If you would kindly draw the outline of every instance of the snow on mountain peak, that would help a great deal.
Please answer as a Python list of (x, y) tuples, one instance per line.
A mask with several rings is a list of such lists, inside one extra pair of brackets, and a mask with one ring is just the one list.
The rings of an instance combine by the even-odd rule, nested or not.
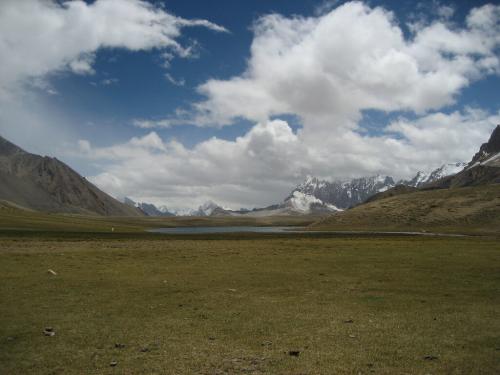
[(406, 185), (414, 187), (419, 187), (425, 184), (433, 182), (445, 177), (450, 176), (456, 174), (464, 169), (467, 165), (467, 163), (461, 162), (452, 163), (444, 164), (429, 173), (427, 173), (420, 171), (410, 180), (401, 180), (398, 184)]
[(319, 199), (311, 195), (309, 195), (299, 191), (294, 191), (290, 199), (289, 200), (291, 204), (296, 210), (305, 212), (310, 210), (310, 206), (314, 203), (321, 204), (324, 203)]

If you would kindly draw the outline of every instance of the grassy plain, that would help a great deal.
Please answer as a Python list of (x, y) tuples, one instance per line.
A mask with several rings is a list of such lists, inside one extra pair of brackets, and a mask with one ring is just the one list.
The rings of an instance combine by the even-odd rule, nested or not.
[[(15, 232), (0, 232), (0, 374), (351, 374), (500, 374), (500, 242), (498, 238), (478, 237), (458, 238), (298, 234), (290, 235), (237, 235), (171, 236), (135, 233), (94, 234)], [(56, 336), (44, 336), (43, 329), (51, 326)]]

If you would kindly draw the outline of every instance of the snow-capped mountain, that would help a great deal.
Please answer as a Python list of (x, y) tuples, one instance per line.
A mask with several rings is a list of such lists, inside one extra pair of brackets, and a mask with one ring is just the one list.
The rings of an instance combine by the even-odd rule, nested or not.
[(217, 214), (221, 214), (226, 211), (223, 208), (212, 201), (208, 201), (201, 205), (200, 205), (198, 209), (196, 210), (191, 211), (190, 215), (188, 216), (213, 216)]
[(401, 180), (396, 183), (392, 177), (379, 175), (375, 176), (358, 178), (346, 181), (328, 181), (309, 176), (306, 179), (303, 183), (296, 187), (285, 201), (290, 201), (299, 209), (305, 205), (319, 203), (325, 205), (330, 205), (336, 209), (346, 209), (361, 203), (375, 194), (380, 193), (392, 188), (397, 185), (403, 185), (415, 187), (420, 187), (424, 185), (455, 174), (463, 170), (467, 164), (462, 162), (445, 164), (430, 172), (419, 171), (411, 180)]
[(342, 211), (338, 208), (335, 205), (323, 202), (322, 200), (318, 198), (313, 195), (305, 193), (301, 191), (295, 190), (290, 196), (286, 198), (284, 202), (281, 206), (281, 208), (287, 208), (293, 212), (300, 213), (310, 213), (327, 212), (331, 212)]
[[(292, 199), (298, 192), (306, 196), (315, 198), (325, 205), (329, 205), (339, 209), (345, 209), (362, 202), (372, 195), (386, 190), (395, 186), (393, 178), (389, 176), (382, 176), (378, 175), (376, 176), (353, 179), (349, 181), (332, 181), (320, 180), (314, 177), (308, 176), (304, 182), (295, 188), (287, 199)], [(299, 194), (298, 197), (302, 196)]]
[(398, 182), (398, 184), (415, 187), (420, 187), (424, 185), (429, 183), (434, 182), (442, 178), (449, 176), (454, 175), (463, 170), (467, 165), (467, 163), (461, 162), (454, 163), (444, 164), (438, 168), (428, 173), (420, 171), (410, 180), (402, 180)]
[(324, 213), (331, 213), (343, 210), (362, 203), (372, 196), (390, 189), (397, 185), (404, 185), (414, 187), (419, 187), (457, 173), (464, 169), (466, 163), (459, 162), (450, 164), (445, 164), (428, 173), (420, 171), (410, 180), (401, 180), (396, 183), (392, 177), (379, 175), (352, 179), (347, 181), (333, 181), (321, 180), (315, 177), (308, 176), (304, 182), (296, 187), (281, 203), (266, 207), (249, 210), (243, 209), (235, 211), (224, 208), (212, 201), (207, 201), (196, 209), (190, 209), (170, 210), (165, 206), (156, 207), (155, 205), (147, 203), (137, 203), (126, 197), (122, 202), (140, 209), (149, 216), (240, 216), (244, 215), (255, 216)]
[(166, 206), (156, 207), (154, 204), (142, 202), (136, 202), (127, 197), (123, 197), (123, 203), (138, 208), (148, 216), (175, 216), (175, 214), (169, 211)]
[(208, 201), (201, 205), (196, 209), (189, 208), (181, 209), (169, 209), (165, 206), (155, 206), (154, 204), (142, 202), (137, 202), (127, 197), (123, 197), (122, 202), (130, 206), (137, 207), (148, 216), (221, 216), (230, 215), (232, 211), (226, 210), (212, 201)]

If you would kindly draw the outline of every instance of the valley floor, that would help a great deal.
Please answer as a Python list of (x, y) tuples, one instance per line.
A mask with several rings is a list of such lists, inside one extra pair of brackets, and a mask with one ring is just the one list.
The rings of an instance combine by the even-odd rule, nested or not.
[[(500, 242), (498, 238), (476, 237), (454, 238), (383, 236), (262, 235), (185, 237), (133, 234), (125, 235), (0, 234), (0, 374), (337, 374), (341, 373), (482, 374), (500, 373)], [(55, 336), (46, 336), (43, 332), (46, 327), (54, 328)]]

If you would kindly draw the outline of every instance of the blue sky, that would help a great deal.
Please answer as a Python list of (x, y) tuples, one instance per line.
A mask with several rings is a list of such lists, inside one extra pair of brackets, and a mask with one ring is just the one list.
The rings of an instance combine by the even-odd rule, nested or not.
[[(498, 8), (485, 1), (423, 1), (366, 1), (362, 3), (305, 0), (205, 1), (176, 0), (151, 2), (106, 0), (88, 1), (71, 10), (55, 3), (50, 7), (36, 0), (27, 1), (23, 10), (13, 1), (8, 0), (0, 9), (0, 20), (14, 9), (19, 14), (36, 6), (42, 6), (40, 14), (53, 12), (66, 21), (72, 19), (64, 31), (55, 29), (53, 39), (60, 41), (59, 60), (50, 56), (50, 48), (45, 49), (47, 64), (18, 73), (13, 69), (4, 72), (5, 90), (0, 130), (3, 135), (31, 151), (58, 156), (114, 196), (125, 194), (141, 199), (178, 206), (197, 204), (207, 199), (222, 201), (228, 206), (267, 204), (282, 196), (308, 173), (331, 179), (381, 173), (404, 176), (440, 163), (464, 160), (489, 132), (497, 118), (499, 109), (498, 40), (477, 22), (472, 27), (466, 21), (475, 7), (498, 30)], [(305, 27), (303, 34), (294, 35), (299, 49), (328, 48), (329, 36), (307, 25), (326, 24), (334, 28), (342, 19), (357, 14), (360, 24), (357, 30), (345, 30), (350, 36), (360, 30), (369, 32), (380, 21), (389, 20), (393, 28), (387, 30), (388, 43), (399, 43), (394, 50), (403, 48), (415, 61), (420, 72), (440, 69), (458, 77), (442, 84), (451, 86), (449, 91), (422, 93), (404, 100), (391, 93), (401, 89), (392, 85), (379, 103), (376, 96), (344, 113), (344, 107), (361, 99), (351, 93), (320, 115), (311, 112), (315, 99), (299, 98), (285, 95), (294, 90), (295, 74), (303, 74), (290, 68), (290, 75), (269, 88), (263, 77), (267, 62), (257, 55), (274, 54), (272, 40), (277, 32), (286, 52), (295, 58), (294, 49), (285, 38), (296, 27)], [(217, 181), (169, 173), (170, 164), (183, 159), (178, 155), (159, 169), (168, 175), (165, 179), (148, 176), (138, 177), (144, 166), (135, 166), (135, 160), (115, 156), (116, 148), (134, 145), (133, 139), (157, 139), (167, 146), (153, 146), (165, 153), (165, 160), (171, 156), (170, 142), (179, 143), (187, 150), (203, 150), (182, 154), (197, 176), (195, 161), (213, 157), (207, 168), (225, 168), (207, 147), (244, 148), (254, 144), (259, 131), (272, 135), (271, 146), (258, 151), (268, 159), (260, 168), (242, 156), (227, 155), (241, 166), (228, 165), (227, 170), (239, 170), (225, 182), (223, 173)], [(132, 35), (124, 33), (119, 42), (109, 41), (109, 35), (79, 51), (71, 39), (85, 28), (95, 27), (81, 15), (92, 8), (96, 15), (110, 17), (104, 5), (114, 7), (130, 6), (123, 10), (137, 15), (145, 9), (152, 18), (163, 12), (189, 22), (196, 19), (208, 21), (212, 26), (182, 26), (167, 40), (145, 41), (137, 48)], [(336, 59), (342, 60), (343, 46), (339, 45), (331, 54), (332, 74), (327, 61), (320, 68), (333, 83), (345, 75)], [(383, 144), (378, 152), (370, 148), (378, 142), (392, 144), (398, 140), (396, 162), (384, 163)], [(278, 139), (293, 142), (297, 155), (274, 155), (281, 146), (272, 143)], [(154, 122), (180, 119), (179, 125), (142, 128), (135, 125), (138, 120)], [(248, 108), (232, 108), (232, 98), (238, 99), (241, 107), (256, 94), (271, 98)], [(138, 168), (134, 178), (147, 180), (147, 186), (130, 183), (126, 175), (118, 173), (120, 169)], [(464, 150), (455, 153), (440, 149), (436, 145), (452, 138)], [(251, 163), (257, 186), (250, 188), (241, 176)], [(19, 26), (4, 22), (0, 34), (7, 42)], [(429, 42), (417, 43), (418, 35), (423, 39), (432, 33), (444, 39), (438, 48)], [(478, 35), (491, 42), (480, 51), (471, 50), (471, 43)], [(29, 44), (32, 35), (19, 35), (18, 29), (10, 46)], [(332, 137), (330, 145), (342, 155), (328, 161), (328, 149), (323, 132)], [(316, 91), (312, 82), (320, 72), (305, 78), (304, 90)], [(287, 158), (293, 158), (296, 165), (281, 176)], [(165, 45), (173, 40), (185, 50), (180, 52)], [(428, 128), (431, 121), (437, 122), (432, 142)], [(343, 154), (336, 142), (352, 142)], [(71, 63), (84, 60), (84, 71), (78, 71)], [(396, 38), (399, 30), (408, 46), (402, 47)], [(258, 129), (256, 123), (284, 121)], [(230, 141), (227, 145), (204, 143), (213, 138), (217, 141)], [(437, 22), (448, 30), (444, 38), (442, 29), (430, 27)], [(350, 89), (359, 83), (353, 82), (333, 90)], [(268, 20), (272, 33), (261, 25), (255, 28), (263, 20)], [(310, 160), (295, 161), (300, 154), (310, 154)], [(9, 56), (27, 54), (12, 47)], [(275, 162), (280, 171), (263, 171)], [(426, 95), (436, 95), (436, 103), (424, 100)], [(235, 79), (245, 80), (243, 87), (233, 85)], [(248, 88), (245, 83), (251, 83), (252, 93), (239, 94)], [(439, 53), (440, 62), (425, 60)], [(308, 46), (308, 34), (319, 39)], [(286, 31), (290, 20), (296, 20), (297, 25)], [(164, 53), (173, 55), (166, 67)], [(461, 124), (455, 128), (447, 128), (453, 120)], [(120, 25), (120, 12), (116, 12), (115, 25)], [(465, 30), (470, 34), (468, 41), (460, 33)], [(385, 43), (382, 47), (390, 56), (391, 49)], [(408, 162), (407, 153), (414, 153), (415, 157)], [(203, 111), (192, 109), (201, 102)], [(224, 97), (234, 87), (234, 96)], [(266, 18), (271, 14), (279, 15), (278, 19)], [(195, 48), (185, 57), (188, 46)], [(362, 52), (352, 63), (364, 58)], [(28, 17), (37, 18), (36, 11)], [(64, 55), (63, 47), (71, 51)], [(364, 86), (368, 78), (361, 77)], [(242, 136), (241, 145), (235, 141)]]

